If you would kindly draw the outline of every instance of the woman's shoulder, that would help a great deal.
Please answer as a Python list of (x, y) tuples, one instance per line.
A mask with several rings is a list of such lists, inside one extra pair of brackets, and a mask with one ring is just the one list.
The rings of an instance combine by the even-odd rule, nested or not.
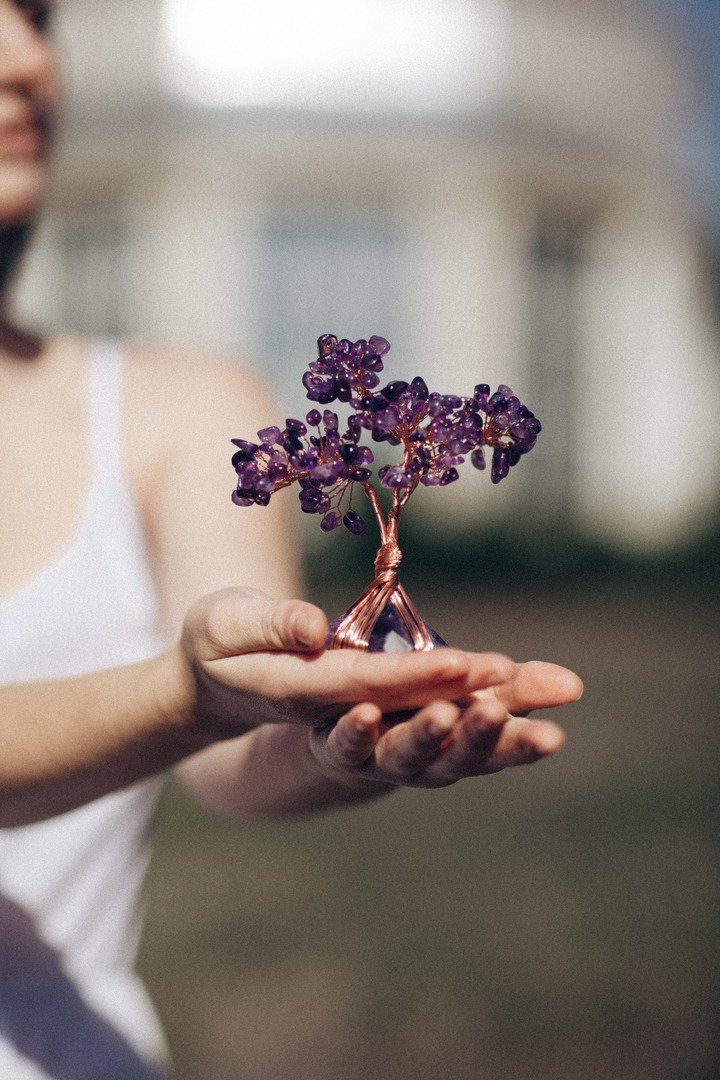
[(122, 345), (125, 367), (124, 409), (129, 459), (132, 472), (140, 484), (148, 475), (155, 476), (171, 467), (179, 455), (194, 455), (208, 442), (225, 447), (226, 441), (249, 430), (253, 431), (267, 423), (272, 397), (269, 387), (251, 362), (244, 358), (205, 349), (191, 350), (132, 343)]
[[(266, 406), (272, 394), (269, 384), (248, 357), (202, 348), (190, 350), (132, 342), (115, 342), (106, 349), (110, 362), (122, 356), (123, 368), (122, 389), (124, 413), (154, 425), (177, 424), (186, 419), (198, 422), (205, 413), (210, 418), (222, 412), (238, 415)], [(92, 357), (103, 348), (97, 342), (67, 335), (50, 339), (43, 346), (39, 365), (16, 365), (17, 369), (40, 382), (66, 387), (73, 397), (78, 396), (86, 383), (88, 367)]]
[[(254, 364), (246, 357), (204, 348), (194, 350), (165, 347), (133, 341), (120, 341), (107, 346), (107, 356), (111, 362), (121, 356), (123, 364), (123, 396), (128, 398), (133, 407), (130, 411), (135, 414), (153, 410), (158, 421), (165, 415), (178, 417), (186, 413), (197, 416), (198, 410), (204, 406), (217, 409), (222, 397), (265, 400), (270, 392), (268, 385)], [(25, 368), (39, 380), (60, 382), (79, 389), (86, 381), (88, 366), (92, 357), (103, 348), (97, 341), (69, 335), (48, 338), (40, 351), (41, 363), (33, 365), (17, 365), (18, 369)], [(236, 407), (243, 402), (235, 400)]]
[(130, 342), (122, 345), (128, 372), (128, 391), (166, 411), (179, 409), (192, 415), (203, 405), (218, 405), (223, 393), (264, 396), (267, 392), (264, 381), (255, 367), (247, 358), (205, 349), (180, 349)]
[(245, 358), (204, 349), (184, 350), (133, 343), (122, 346), (127, 367), (126, 388), (129, 415), (167, 435), (179, 435), (189, 429), (195, 431), (207, 424), (223, 424), (232, 419), (240, 423), (266, 408), (270, 394), (270, 389), (253, 364)]

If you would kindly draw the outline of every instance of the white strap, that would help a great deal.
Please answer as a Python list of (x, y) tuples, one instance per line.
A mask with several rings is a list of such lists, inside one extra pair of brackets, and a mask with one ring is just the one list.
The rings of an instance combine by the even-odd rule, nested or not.
[(119, 344), (109, 341), (102, 341), (95, 344), (91, 351), (89, 371), (89, 431), (95, 484), (102, 489), (123, 483), (122, 395), (123, 379), (123, 351)]

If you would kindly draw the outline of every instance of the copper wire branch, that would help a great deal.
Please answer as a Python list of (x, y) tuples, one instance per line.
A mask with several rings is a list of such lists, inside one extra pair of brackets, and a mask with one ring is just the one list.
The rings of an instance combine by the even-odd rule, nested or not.
[(404, 491), (401, 497), (396, 489), (393, 493), (393, 503), (385, 520), (377, 492), (367, 480), (362, 485), (370, 502), (379, 526), (381, 545), (375, 558), (375, 578), (341, 620), (330, 643), (330, 648), (355, 648), (367, 650), (373, 629), (380, 615), (388, 603), (392, 604), (402, 624), (408, 632), (414, 651), (426, 651), (433, 648), (434, 644), (422, 618), (398, 580), (397, 572), (402, 556), (397, 538), (401, 512), (416, 484)]

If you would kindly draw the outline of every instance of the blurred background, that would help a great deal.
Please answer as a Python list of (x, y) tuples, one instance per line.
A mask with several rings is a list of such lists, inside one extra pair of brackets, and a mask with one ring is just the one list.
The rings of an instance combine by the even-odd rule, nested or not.
[[(720, 368), (720, 10), (715, 0), (154, 0), (60, 0), (55, 19), (67, 83), (52, 198), (16, 296), (19, 311), (33, 324), (220, 351), (263, 368), (288, 416), (305, 410), (298, 378), (320, 333), (386, 336), (393, 344), (387, 370), (400, 378), (420, 373), (440, 392), (469, 393), (477, 381), (508, 382), (543, 420), (544, 432), (529, 462), (496, 490), (474, 471), (445, 492), (423, 491), (404, 525), (404, 580), (427, 619), (452, 643), (550, 659), (577, 669), (587, 683), (584, 701), (567, 712), (568, 746), (555, 761), (435, 793), (406, 793), (359, 811), (301, 822), (230, 825), (201, 814), (170, 784), (160, 816), (141, 965), (168, 1029), (180, 1080), (419, 1080), (574, 1080), (622, 1076), (640, 1080), (710, 1080), (720, 1075), (715, 1048), (718, 990), (717, 772)], [(345, 537), (317, 538), (306, 536), (310, 593), (335, 615), (369, 579), (373, 546)]]

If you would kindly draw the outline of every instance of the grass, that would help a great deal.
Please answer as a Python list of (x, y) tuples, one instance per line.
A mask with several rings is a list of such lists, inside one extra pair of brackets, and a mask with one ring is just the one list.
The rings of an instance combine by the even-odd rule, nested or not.
[[(516, 656), (552, 659), (579, 670), (587, 684), (584, 700), (566, 710), (568, 745), (557, 758), (532, 767), (460, 784), (440, 792), (404, 792), (361, 809), (296, 821), (235, 824), (205, 815), (175, 786), (168, 786), (159, 819), (141, 966), (170, 1034), (179, 1080), (425, 1080), (573, 1080), (625, 1076), (638, 1080), (708, 1080), (720, 1071), (714, 1048), (718, 993), (716, 729), (719, 694), (717, 593), (687, 586), (650, 590), (598, 577), (589, 583), (488, 591), (477, 578), (457, 593), (438, 596), (415, 580), (412, 595), (430, 622), (453, 644), (504, 649)], [(317, 595), (334, 612), (353, 597), (349, 577), (341, 596)]]

